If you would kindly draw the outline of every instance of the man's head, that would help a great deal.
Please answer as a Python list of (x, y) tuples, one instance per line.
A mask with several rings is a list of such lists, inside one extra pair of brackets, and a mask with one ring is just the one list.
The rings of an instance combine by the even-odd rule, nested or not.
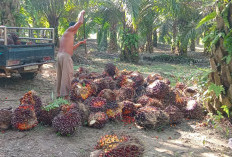
[(69, 25), (70, 28), (72, 26), (75, 25), (75, 22), (70, 22)]

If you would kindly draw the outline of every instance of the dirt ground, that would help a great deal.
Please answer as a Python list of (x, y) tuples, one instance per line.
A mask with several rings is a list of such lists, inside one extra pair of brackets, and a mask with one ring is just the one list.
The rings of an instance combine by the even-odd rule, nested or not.
[[(159, 132), (152, 130), (142, 130), (131, 124), (129, 125), (124, 125), (123, 123), (115, 122), (107, 123), (103, 129), (95, 129), (87, 127), (82, 127), (73, 135), (69, 137), (62, 137), (57, 135), (51, 127), (39, 125), (30, 131), (24, 131), (22, 132), (14, 130), (8, 130), (4, 132), (0, 132), (0, 157), (76, 157), (89, 156), (90, 152), (94, 151), (94, 147), (101, 136), (114, 132), (121, 132), (132, 135), (139, 138), (141, 140), (145, 147), (144, 157), (168, 157), (172, 156), (177, 157), (228, 157), (232, 156), (232, 151), (228, 146), (228, 134), (227, 136), (216, 128), (206, 127), (201, 127), (198, 125), (198, 121), (185, 119), (181, 124), (174, 126), (167, 126), (164, 130)], [(19, 104), (19, 99), (26, 92), (33, 89), (40, 95), (44, 104), (45, 104), (51, 101), (51, 97), (56, 95), (55, 88), (55, 82), (56, 74), (54, 65), (44, 65), (41, 71), (34, 80), (27, 81), (22, 79), (17, 75), (10, 79), (0, 78), (0, 108), (6, 108), (10, 106), (16, 108)]]

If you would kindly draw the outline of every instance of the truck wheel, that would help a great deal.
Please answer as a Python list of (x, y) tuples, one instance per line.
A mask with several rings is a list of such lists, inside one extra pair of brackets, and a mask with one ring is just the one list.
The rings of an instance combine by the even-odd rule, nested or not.
[(20, 73), (20, 74), (23, 79), (30, 80), (34, 79), (37, 74), (36, 72), (30, 72), (26, 73)]

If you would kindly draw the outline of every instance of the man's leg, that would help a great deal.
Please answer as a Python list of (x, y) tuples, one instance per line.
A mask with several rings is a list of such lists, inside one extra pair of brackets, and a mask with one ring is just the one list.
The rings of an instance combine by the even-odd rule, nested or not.
[(62, 71), (62, 61), (61, 54), (58, 53), (57, 58), (57, 97), (60, 97), (60, 91), (61, 85)]
[(69, 95), (69, 93), (71, 89), (71, 82), (73, 78), (73, 63), (70, 55), (66, 54), (65, 55), (63, 63), (65, 64), (63, 64), (62, 75), (61, 84), (60, 95), (63, 97), (68, 97)]

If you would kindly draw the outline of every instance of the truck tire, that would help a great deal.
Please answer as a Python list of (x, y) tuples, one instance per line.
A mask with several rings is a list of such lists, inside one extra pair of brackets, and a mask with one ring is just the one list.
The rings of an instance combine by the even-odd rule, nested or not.
[(21, 77), (26, 80), (30, 80), (34, 79), (37, 74), (37, 72), (29, 72), (25, 73), (20, 73)]

